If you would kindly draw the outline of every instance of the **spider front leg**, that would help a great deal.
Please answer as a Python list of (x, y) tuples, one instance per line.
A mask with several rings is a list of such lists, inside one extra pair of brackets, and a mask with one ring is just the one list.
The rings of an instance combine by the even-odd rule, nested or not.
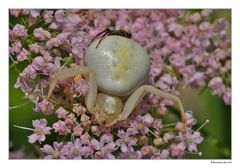
[(126, 120), (131, 113), (136, 107), (140, 102), (145, 95), (149, 92), (165, 98), (175, 101), (179, 105), (181, 117), (181, 120), (183, 124), (182, 133), (186, 133), (187, 127), (186, 117), (185, 114), (182, 103), (181, 103), (180, 99), (176, 96), (162, 91), (150, 85), (144, 85), (140, 87), (130, 96), (125, 104), (121, 114), (118, 117), (118, 118), (108, 125), (112, 124), (111, 125), (117, 122), (118, 121)]
[(95, 104), (97, 95), (97, 88), (96, 75), (94, 71), (88, 67), (79, 66), (75, 66), (67, 69), (61, 69), (51, 76), (51, 80), (49, 89), (47, 97), (49, 99), (56, 85), (59, 80), (63, 80), (68, 78), (73, 77), (77, 75), (83, 75), (87, 79), (89, 86), (89, 90), (85, 98), (85, 103), (88, 110), (91, 111)]

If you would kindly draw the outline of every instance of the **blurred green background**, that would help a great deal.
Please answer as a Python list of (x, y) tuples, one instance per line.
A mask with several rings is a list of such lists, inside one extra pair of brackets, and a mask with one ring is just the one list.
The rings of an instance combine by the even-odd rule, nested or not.
[[(181, 94), (181, 99), (183, 103), (186, 110), (190, 110), (194, 112), (194, 116), (198, 121), (198, 125), (195, 127), (197, 128), (203, 123), (204, 123), (207, 118), (211, 122), (205, 126), (201, 131), (203, 135), (204, 139), (203, 143), (199, 147), (199, 151), (203, 152), (201, 157), (193, 155), (187, 155), (187, 158), (192, 159), (196, 158), (201, 159), (231, 159), (231, 106), (226, 106), (221, 98), (216, 97), (211, 95), (210, 91), (207, 89), (199, 96), (199, 90), (188, 88), (187, 90), (185, 89)], [(32, 112), (34, 107), (33, 103), (29, 102), (27, 105), (14, 109), (9, 110), (9, 141), (11, 145), (11, 150), (22, 149), (28, 154), (39, 154), (38, 150), (35, 146), (28, 143), (27, 138), (32, 132), (27, 130), (20, 129), (12, 126), (16, 125), (28, 127), (32, 128), (32, 120), (38, 119), (46, 116), (41, 113)], [(24, 95), (20, 89), (15, 89), (14, 87), (18, 74), (14, 67), (9, 69), (9, 106), (11, 107), (19, 105), (29, 101), (24, 99)], [(211, 19), (214, 20), (217, 18), (225, 18), (229, 20), (229, 23), (231, 23), (231, 10), (214, 10), (214, 12)], [(47, 116), (51, 122), (49, 125), (53, 123), (56, 119), (52, 116)], [(21, 66), (17, 66), (19, 70), (23, 70), (26, 65), (22, 64)], [(231, 26), (228, 33), (230, 37), (231, 34)], [(193, 12), (198, 11), (197, 9), (195, 10), (187, 10)]]

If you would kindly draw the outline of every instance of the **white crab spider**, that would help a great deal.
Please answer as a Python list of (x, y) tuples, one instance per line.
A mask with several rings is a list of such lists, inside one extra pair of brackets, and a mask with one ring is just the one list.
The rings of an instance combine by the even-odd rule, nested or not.
[[(89, 91), (85, 97), (85, 104), (89, 112), (95, 115), (96, 121), (101, 125), (109, 127), (119, 121), (126, 120), (131, 113), (147, 93), (152, 93), (165, 98), (175, 101), (179, 105), (182, 123), (183, 123), (183, 127), (182, 132), (185, 133), (187, 128), (186, 123), (186, 119), (183, 107), (180, 99), (176, 96), (162, 91), (151, 85), (142, 85), (147, 77), (150, 67), (150, 61), (148, 55), (138, 43), (131, 39), (118, 35), (111, 34), (106, 37), (97, 39), (91, 43), (86, 52), (86, 60), (87, 66), (76, 66), (66, 69), (57, 71), (52, 77), (48, 94), (48, 98), (50, 97), (58, 80), (61, 80), (78, 75), (83, 75), (88, 80), (89, 86)], [(126, 102), (123, 102), (121, 97), (129, 96)]]

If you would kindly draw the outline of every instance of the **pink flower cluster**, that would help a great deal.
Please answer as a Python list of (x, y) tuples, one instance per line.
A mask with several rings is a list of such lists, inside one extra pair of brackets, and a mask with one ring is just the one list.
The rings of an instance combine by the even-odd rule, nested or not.
[[(77, 121), (76, 115), (70, 113), (61, 107), (56, 112), (59, 120), (53, 124), (53, 130), (60, 135), (70, 135), (75, 138), (70, 141), (53, 142), (53, 146), (46, 144), (41, 148), (42, 152), (46, 154), (45, 159), (100, 159), (158, 159), (181, 158), (188, 152), (198, 152), (197, 145), (203, 141), (203, 137), (201, 136), (199, 131), (195, 131), (190, 128), (196, 124), (196, 121), (190, 112), (186, 113), (187, 118), (188, 130), (186, 134), (181, 134), (181, 122), (177, 123), (176, 128), (173, 128), (172, 132), (164, 130), (162, 119), (154, 119), (150, 113), (146, 114), (143, 116), (138, 115), (136, 120), (134, 119), (130, 121), (130, 125), (126, 127), (116, 127), (118, 131), (98, 127), (94, 121), (89, 119), (91, 118), (85, 114), (86, 110), (81, 108), (81, 113), (80, 122)], [(38, 133), (36, 137), (36, 128), (33, 135), (29, 137), (35, 137), (35, 141), (39, 137)], [(46, 133), (41, 132), (44, 137)]]
[[(177, 87), (182, 82), (184, 87), (190, 86), (199, 88), (204, 87), (209, 87), (214, 95), (221, 96), (226, 104), (231, 105), (231, 42), (227, 34), (229, 26), (227, 20), (219, 19), (210, 22), (209, 17), (214, 10), (205, 9), (200, 12), (191, 13), (185, 10), (136, 10), (102, 10), (98, 9), (92, 10), (64, 10), (10, 9), (10, 19), (18, 17), (18, 22), (10, 26), (9, 35), (10, 39), (9, 56), (12, 64), (10, 66), (18, 70), (18, 64), (23, 62), (28, 65), (19, 74), (15, 87), (20, 88), (35, 105), (34, 111), (43, 113), (47, 115), (55, 115), (57, 119), (51, 127), (47, 127), (47, 119), (33, 121), (34, 132), (29, 138), (30, 143), (39, 142), (46, 159), (79, 159), (83, 158), (104, 159), (150, 158), (155, 159), (182, 158), (189, 152), (198, 152), (197, 146), (203, 141), (199, 131), (192, 128), (197, 122), (190, 113), (186, 112), (188, 128), (186, 135), (181, 133), (182, 123), (167, 124), (163, 117), (167, 110), (168, 106), (172, 106), (173, 102), (148, 93), (140, 108), (125, 124), (119, 123), (110, 128), (104, 128), (97, 124), (94, 118), (87, 110), (82, 101), (83, 97), (87, 94), (89, 87), (84, 77), (80, 76), (58, 82), (51, 99), (46, 99), (51, 76), (55, 72), (60, 68), (66, 68), (76, 64), (84, 64), (84, 56), (88, 45), (95, 35), (109, 27), (129, 30), (132, 34), (133, 38), (143, 46), (149, 54), (152, 63), (147, 82), (167, 92), (178, 95)], [(67, 139), (50, 144), (45, 144), (45, 135), (51, 134), (50, 129), (60, 137), (67, 137)]]

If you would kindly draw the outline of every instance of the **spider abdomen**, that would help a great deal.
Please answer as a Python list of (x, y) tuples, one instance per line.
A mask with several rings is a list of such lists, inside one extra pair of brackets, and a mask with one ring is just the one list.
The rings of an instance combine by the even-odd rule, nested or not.
[(131, 39), (115, 35), (111, 35), (103, 39), (97, 48), (96, 47), (100, 39), (96, 40), (90, 44), (86, 52), (86, 60), (89, 67), (95, 70), (97, 77), (97, 82), (99, 90), (106, 93), (113, 95), (120, 96), (127, 96), (132, 92), (140, 85), (144, 82), (148, 74), (150, 67), (150, 61), (148, 56), (144, 49), (136, 42)]

